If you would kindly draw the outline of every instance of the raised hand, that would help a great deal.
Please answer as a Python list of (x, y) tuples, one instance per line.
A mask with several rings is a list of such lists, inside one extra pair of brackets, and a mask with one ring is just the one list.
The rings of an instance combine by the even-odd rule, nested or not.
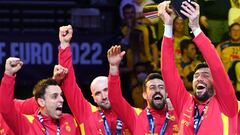
[(171, 100), (168, 98), (166, 98), (166, 102), (168, 110), (169, 111), (173, 111), (174, 110)]
[(63, 49), (69, 46), (70, 44), (71, 39), (73, 34), (73, 30), (71, 25), (66, 25), (68, 26), (61, 26), (59, 29), (59, 37), (61, 49), (62, 47)]
[(158, 5), (158, 14), (162, 20), (163, 20), (164, 24), (168, 25), (172, 25), (173, 23), (173, 17), (174, 13), (173, 11), (169, 6), (171, 2), (172, 1), (165, 1), (161, 3)]
[(189, 2), (185, 1), (184, 1), (181, 6), (184, 10), (180, 10), (180, 12), (186, 16), (187, 18), (188, 16), (189, 22), (189, 26), (192, 30), (193, 31), (199, 28), (200, 28), (199, 22), (200, 10), (199, 5), (195, 2), (192, 1), (191, 4)]
[(63, 67), (60, 65), (56, 65), (54, 66), (53, 77), (52, 78), (58, 82), (60, 83), (64, 78), (67, 74), (68, 73), (68, 69)]
[(121, 46), (119, 45), (115, 45), (113, 46), (109, 49), (107, 53), (108, 61), (111, 67), (112, 66), (119, 66), (120, 63), (122, 59), (125, 54), (125, 51), (122, 51), (121, 53)]
[(16, 73), (17, 72), (20, 70), (23, 64), (23, 63), (20, 59), (20, 58), (13, 57), (9, 57), (6, 61), (5, 66), (5, 74), (12, 76), (14, 76)]

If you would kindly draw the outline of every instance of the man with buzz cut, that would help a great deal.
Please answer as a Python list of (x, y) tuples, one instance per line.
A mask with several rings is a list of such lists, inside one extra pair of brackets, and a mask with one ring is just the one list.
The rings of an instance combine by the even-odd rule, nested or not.
[[(60, 47), (59, 50), (59, 72), (63, 71), (61, 75), (66, 75), (64, 79), (62, 80), (61, 85), (69, 106), (72, 112), (80, 125), (81, 130), (82, 134), (91, 135), (130, 135), (129, 131), (124, 125), (117, 115), (112, 109), (112, 106), (108, 98), (108, 78), (105, 76), (99, 76), (94, 79), (91, 84), (91, 90), (92, 96), (95, 102), (99, 106), (94, 106), (87, 101), (84, 97), (82, 93), (80, 88), (77, 83), (72, 62), (72, 56), (70, 47), (70, 43), (72, 36), (73, 32), (72, 25), (67, 25), (69, 26), (64, 26), (60, 27), (59, 32)], [(67, 69), (69, 73), (65, 74), (64, 72), (64, 67), (66, 71)]]

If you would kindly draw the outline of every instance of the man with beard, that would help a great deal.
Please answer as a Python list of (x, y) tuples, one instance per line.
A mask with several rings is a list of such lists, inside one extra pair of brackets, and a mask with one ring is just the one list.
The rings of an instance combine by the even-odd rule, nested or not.
[[(122, 135), (120, 134), (128, 135), (129, 133), (128, 129), (125, 128), (122, 122), (115, 113), (111, 110), (111, 105), (108, 98), (108, 78), (104, 76), (100, 76), (94, 79), (91, 84), (91, 88), (92, 96), (94, 100), (98, 107), (94, 106), (87, 101), (84, 97), (77, 83), (72, 62), (72, 57), (70, 45), (71, 37), (72, 39), (73, 30), (71, 25), (67, 25), (69, 26), (64, 26), (60, 27), (59, 32), (60, 47), (59, 50), (59, 64), (56, 68), (55, 66), (54, 77), (56, 80), (60, 80), (65, 76), (61, 83), (61, 88), (62, 88), (70, 108), (77, 120), (80, 125), (81, 130), (82, 134), (91, 135), (112, 135), (110, 134), (117, 135)], [(67, 69), (68, 73), (66, 74)]]
[(16, 74), (21, 68), (23, 64), (19, 58), (10, 57), (6, 60), (4, 77), (2, 79), (0, 90), (0, 111), (5, 121), (12, 130), (16, 135), (61, 135), (79, 135), (80, 133), (77, 124), (74, 119), (71, 115), (62, 113), (63, 102), (62, 91), (55, 80), (51, 79), (44, 79), (38, 82), (34, 87), (34, 96), (37, 103), (39, 107), (39, 111), (38, 111), (33, 115), (24, 115), (15, 108), (13, 99), (14, 95), (14, 87)]
[(199, 24), (199, 5), (194, 2), (189, 3), (185, 0), (181, 6), (184, 9), (180, 11), (189, 19), (189, 25), (195, 37), (193, 40), (196, 44), (207, 63), (199, 64), (196, 68), (193, 77), (192, 86), (193, 84), (194, 95), (190, 95), (187, 91), (181, 79), (174, 62), (172, 27), (173, 22), (172, 17), (173, 11), (169, 7), (170, 1), (159, 4), (159, 14), (165, 25), (164, 37), (162, 44), (162, 72), (168, 94), (176, 111), (179, 121), (179, 135), (191, 135), (195, 134), (202, 135), (218, 135), (222, 134), (235, 135), (237, 132), (237, 114), (238, 108), (237, 101), (232, 84), (226, 73), (219, 57), (216, 52), (215, 48), (201, 30)]
[(110, 68), (109, 71), (109, 80), (108, 84), (109, 88), (109, 98), (112, 105), (112, 109), (117, 113), (120, 118), (126, 125), (128, 127), (132, 134), (137, 135), (151, 134), (170, 135), (177, 134), (178, 129), (177, 128), (177, 121), (174, 115), (173, 109), (171, 106), (171, 110), (168, 110), (166, 103), (167, 93), (166, 95), (165, 86), (160, 74), (158, 73), (152, 73), (148, 75), (144, 82), (143, 87), (143, 94), (142, 92), (143, 97), (147, 102), (147, 107), (143, 110), (139, 109), (135, 109), (122, 97), (119, 73), (119, 65), (126, 51), (121, 51), (121, 47), (118, 45), (116, 45), (111, 47), (108, 51), (108, 59)]

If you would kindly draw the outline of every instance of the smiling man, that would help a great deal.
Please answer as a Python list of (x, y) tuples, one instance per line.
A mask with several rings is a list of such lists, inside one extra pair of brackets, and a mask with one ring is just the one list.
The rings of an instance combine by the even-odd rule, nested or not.
[(121, 51), (121, 47), (118, 45), (111, 47), (108, 51), (108, 59), (110, 68), (109, 71), (109, 80), (108, 84), (109, 88), (109, 98), (112, 105), (112, 108), (118, 115), (127, 126), (132, 133), (132, 134), (137, 135), (157, 134), (162, 135), (173, 135), (177, 134), (178, 130), (177, 125), (177, 119), (174, 112), (173, 108), (170, 106), (170, 102), (167, 98), (167, 94), (165, 89), (165, 85), (160, 74), (158, 73), (152, 73), (148, 75), (143, 84), (143, 91), (142, 95), (144, 99), (145, 99), (147, 103), (147, 107), (143, 110), (139, 109), (134, 109), (123, 97), (121, 92), (121, 88), (119, 72), (119, 65), (126, 51)]
[(196, 66), (193, 77), (193, 84), (194, 94), (197, 100), (203, 102), (207, 101), (210, 97), (214, 96), (215, 92), (214, 94), (213, 81), (213, 80), (211, 72), (207, 64), (205, 63), (201, 63)]
[(12, 130), (16, 135), (58, 135), (80, 135), (79, 129), (74, 119), (71, 115), (62, 113), (62, 108), (63, 102), (62, 91), (58, 84), (55, 80), (51, 79), (45, 79), (40, 81), (35, 85), (34, 90), (34, 95), (37, 103), (39, 107), (39, 111), (32, 115), (24, 115), (15, 108), (13, 99), (14, 97), (14, 87), (16, 74), (21, 68), (23, 63), (19, 58), (10, 57), (6, 61), (4, 77), (2, 78), (0, 90), (0, 111), (5, 121)]
[[(62, 81), (61, 85), (67, 101), (72, 112), (76, 118), (76, 119), (80, 125), (81, 130), (82, 134), (91, 135), (129, 135), (129, 130), (123, 125), (125, 125), (118, 117), (116, 113), (112, 110), (110, 102), (108, 98), (108, 78), (104, 76), (97, 77), (92, 81), (91, 86), (91, 90), (92, 96), (97, 106), (93, 105), (85, 99), (81, 91), (82, 91), (78, 85), (76, 81), (75, 71), (74, 70), (72, 60), (71, 44), (70, 44), (73, 34), (73, 30), (71, 25), (66, 25), (68, 26), (63, 26), (59, 28), (59, 38), (60, 42), (59, 53), (59, 62), (58, 69), (55, 75), (60, 74), (58, 75), (66, 77), (62, 80), (62, 77), (54, 76), (54, 78), (61, 78), (56, 80)], [(62, 71), (69, 70), (67, 74)]]

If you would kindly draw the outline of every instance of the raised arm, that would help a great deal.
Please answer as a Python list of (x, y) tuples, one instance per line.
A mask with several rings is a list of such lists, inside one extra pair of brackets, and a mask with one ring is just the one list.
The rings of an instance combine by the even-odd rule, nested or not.
[(107, 54), (109, 63), (109, 70), (108, 91), (109, 93), (108, 94), (110, 102), (111, 102), (112, 108), (117, 114), (123, 122), (123, 124), (124, 122), (132, 133), (133, 133), (135, 127), (137, 123), (136, 124), (136, 119), (137, 115), (132, 107), (123, 97), (122, 95), (121, 88), (119, 73), (119, 65), (125, 53), (125, 51), (121, 52), (121, 47), (118, 45), (114, 45), (116, 46), (113, 46), (109, 49)]
[[(22, 112), (17, 111), (14, 105), (14, 89), (16, 73), (18, 71), (21, 69), (23, 63), (21, 62), (19, 58), (18, 58), (11, 57), (6, 60), (5, 68), (5, 72), (1, 82), (0, 91), (0, 111), (5, 121), (10, 128), (15, 134), (20, 135), (24, 133), (26, 133), (27, 127), (28, 129), (28, 124), (25, 118), (21, 113)], [(21, 126), (24, 125), (26, 126)]]
[(234, 89), (230, 80), (227, 74), (224, 69), (224, 67), (219, 56), (218, 55), (216, 50), (214, 46), (211, 42), (204, 34), (201, 30), (199, 24), (199, 6), (197, 3), (193, 2), (191, 3), (194, 4), (195, 8), (188, 3), (187, 2), (183, 2), (182, 6), (185, 11), (182, 11), (183, 14), (189, 18), (189, 26), (193, 32), (195, 37), (194, 41), (202, 54), (208, 65), (211, 71), (211, 72), (213, 79), (214, 89), (216, 93), (216, 97), (218, 100), (220, 104), (220, 106), (224, 114), (230, 117), (234, 117), (237, 113), (237, 99), (234, 92)]
[(60, 45), (58, 57), (59, 63), (61, 66), (66, 68), (64, 71), (64, 69), (60, 69), (57, 71), (61, 70), (63, 74), (67, 72), (66, 69), (68, 70), (68, 72), (61, 84), (61, 87), (64, 93), (67, 100), (69, 106), (72, 112), (76, 118), (79, 123), (80, 123), (84, 122), (87, 117), (88, 119), (88, 116), (91, 110), (91, 106), (84, 97), (82, 93), (80, 88), (78, 86), (75, 75), (72, 63), (72, 56), (70, 46), (70, 42), (72, 37), (73, 31), (71, 25), (67, 25), (69, 26), (64, 26), (60, 27), (59, 31), (59, 35)]
[(16, 107), (17, 111), (22, 112), (20, 113), (30, 115), (35, 113), (39, 108), (37, 103), (34, 97), (30, 97), (32, 98), (28, 98), (24, 100), (16, 99), (14, 99), (15, 109)]
[(169, 7), (169, 2), (166, 1), (159, 4), (158, 9), (159, 15), (163, 21), (165, 26), (164, 35), (162, 43), (161, 56), (161, 64), (162, 74), (167, 92), (170, 98), (178, 116), (182, 111), (182, 110), (184, 103), (189, 96), (189, 95), (186, 90), (178, 72), (174, 59), (174, 53), (173, 36), (172, 31), (173, 20), (172, 16), (173, 12)]

